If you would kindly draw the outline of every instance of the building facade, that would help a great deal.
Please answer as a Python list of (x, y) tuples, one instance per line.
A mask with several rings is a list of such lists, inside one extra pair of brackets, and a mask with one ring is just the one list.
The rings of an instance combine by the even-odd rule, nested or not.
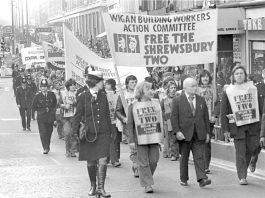
[(94, 38), (101, 33), (105, 31), (103, 21), (101, 15), (103, 11), (114, 9), (117, 3), (113, 0), (63, 0), (56, 4), (52, 2), (57, 0), (49, 0), (50, 5), (49, 14), (48, 24), (53, 25), (60, 25), (65, 22), (72, 30), (77, 35), (88, 38)]

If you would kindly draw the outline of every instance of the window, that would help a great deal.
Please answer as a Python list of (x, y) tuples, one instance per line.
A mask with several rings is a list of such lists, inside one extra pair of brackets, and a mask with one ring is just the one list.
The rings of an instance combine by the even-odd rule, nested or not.
[(257, 83), (258, 82), (262, 80), (262, 70), (265, 69), (265, 41), (250, 41), (250, 63), (251, 73), (254, 77), (254, 79)]

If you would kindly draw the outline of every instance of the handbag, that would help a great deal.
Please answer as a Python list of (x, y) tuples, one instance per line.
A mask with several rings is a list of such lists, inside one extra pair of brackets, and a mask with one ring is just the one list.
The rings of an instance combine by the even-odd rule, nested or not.
[(95, 137), (90, 139), (89, 138), (87, 134), (89, 134), (89, 128), (86, 121), (86, 93), (85, 96), (85, 108), (84, 121), (80, 122), (80, 126), (81, 125), (79, 129), (79, 138), (80, 142), (87, 142), (92, 143), (96, 141), (97, 137), (97, 130), (95, 124), (94, 118), (94, 114), (92, 104), (94, 98), (92, 96), (91, 101), (91, 108), (92, 112), (93, 124), (95, 131)]

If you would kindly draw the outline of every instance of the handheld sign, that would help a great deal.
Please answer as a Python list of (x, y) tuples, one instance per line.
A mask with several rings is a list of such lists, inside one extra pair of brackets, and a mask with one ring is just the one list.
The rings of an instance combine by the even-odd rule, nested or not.
[(138, 143), (140, 145), (142, 145), (160, 143), (162, 138), (163, 124), (161, 107), (159, 101), (155, 99), (153, 99), (153, 100), (145, 102), (138, 102), (138, 101), (133, 103), (133, 114)]
[(239, 85), (230, 85), (226, 88), (226, 92), (230, 103), (234, 118), (237, 126), (240, 126), (257, 122), (260, 120), (259, 115), (259, 108), (258, 99), (257, 88), (254, 86), (252, 81)]

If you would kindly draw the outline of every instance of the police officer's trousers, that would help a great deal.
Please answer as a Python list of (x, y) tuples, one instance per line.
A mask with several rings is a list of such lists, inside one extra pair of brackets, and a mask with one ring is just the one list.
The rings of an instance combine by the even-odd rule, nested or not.
[(38, 120), (38, 125), (40, 137), (43, 149), (49, 151), (50, 149), (50, 143), (51, 137), (53, 130), (53, 123), (46, 122), (41, 120), (42, 121)]

